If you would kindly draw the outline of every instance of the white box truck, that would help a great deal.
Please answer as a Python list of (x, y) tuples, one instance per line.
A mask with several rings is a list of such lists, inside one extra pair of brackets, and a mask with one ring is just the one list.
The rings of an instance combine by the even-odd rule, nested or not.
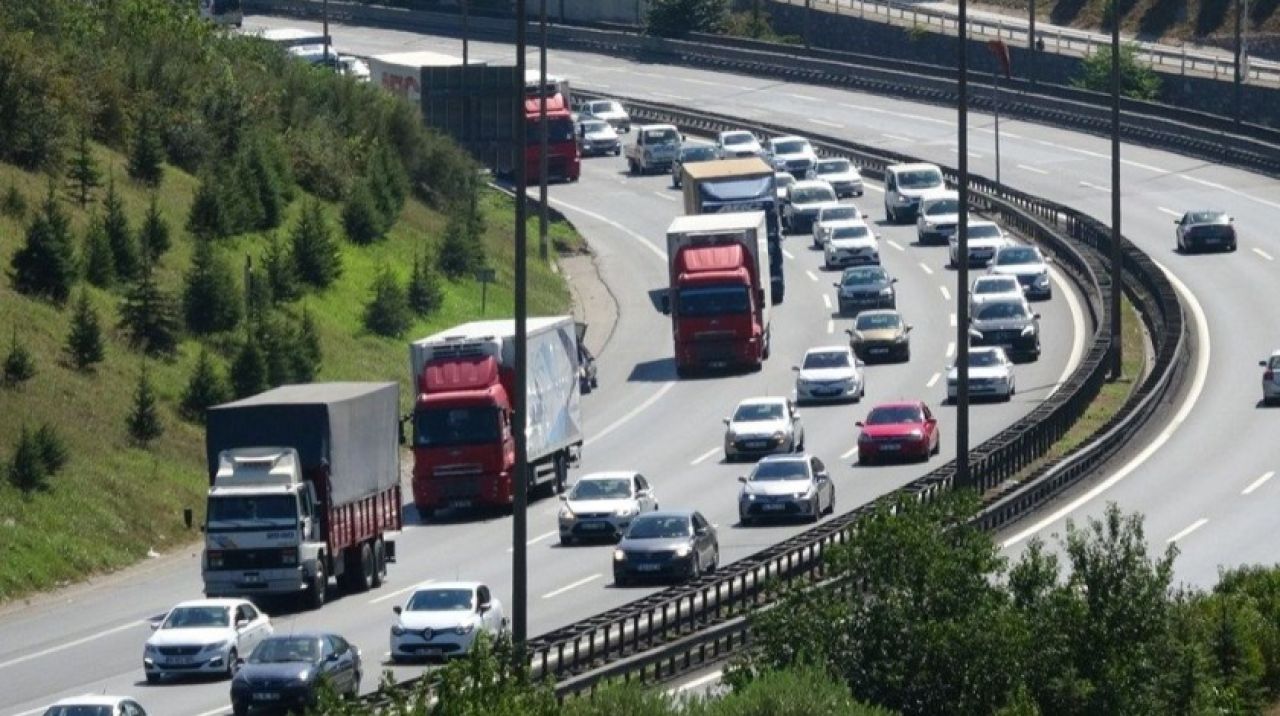
[[(451, 67), (464, 65), (461, 58), (445, 54), (426, 51), (414, 51), (373, 56), (368, 58), (371, 82), (375, 85), (406, 98), (415, 105), (420, 104), (422, 91), (422, 69), (426, 67)], [(481, 65), (485, 64), (472, 61), (468, 65)]]

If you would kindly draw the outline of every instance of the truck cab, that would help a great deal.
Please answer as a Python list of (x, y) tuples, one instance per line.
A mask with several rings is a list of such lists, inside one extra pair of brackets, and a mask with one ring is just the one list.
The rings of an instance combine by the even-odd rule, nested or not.
[[(548, 182), (553, 177), (576, 182), (580, 177), (580, 152), (574, 123), (564, 95), (557, 92), (546, 97), (547, 131), (548, 144), (547, 159)], [(537, 85), (526, 89), (524, 108), (526, 135), (525, 157), (526, 163), (526, 174), (531, 184), (536, 183), (541, 174), (541, 126), (542, 96)], [(548, 91), (556, 87), (550, 84), (542, 90)]]
[(684, 137), (674, 125), (666, 124), (655, 124), (638, 127), (632, 143), (627, 146), (626, 155), (629, 169), (632, 174), (646, 174), (654, 172), (668, 172), (677, 157)]

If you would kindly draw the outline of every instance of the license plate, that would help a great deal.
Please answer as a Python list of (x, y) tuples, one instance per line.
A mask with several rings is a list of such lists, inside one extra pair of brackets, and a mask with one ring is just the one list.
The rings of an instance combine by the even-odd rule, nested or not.
[(428, 656), (438, 656), (443, 653), (441, 648), (436, 647), (425, 647), (421, 649), (420, 648), (419, 653)]
[(605, 523), (597, 522), (586, 522), (581, 525), (580, 528), (585, 531), (600, 531), (604, 530), (609, 526)]
[(450, 501), (450, 507), (461, 508), (471, 507), (473, 503), (471, 499), (456, 499)]
[(890, 443), (888, 444), (883, 444), (880, 446), (880, 450), (885, 451), (895, 451), (900, 450), (901, 446), (898, 444)]
[(818, 388), (813, 391), (815, 395), (835, 395), (841, 392), (841, 388)]
[(659, 570), (660, 565), (656, 564), (639, 564), (635, 566), (637, 571), (654, 572)]
[(763, 441), (752, 441), (744, 443), (747, 448), (758, 449), (766, 447), (767, 443)]
[(262, 582), (263, 578), (259, 574), (255, 573), (247, 573), (243, 575), (243, 581), (249, 583), (255, 583)]
[(276, 701), (281, 698), (281, 694), (273, 692), (259, 692), (252, 695), (253, 700), (258, 701)]
[(772, 504), (765, 504), (761, 506), (764, 511), (782, 511), (785, 507), (785, 505), (780, 503), (774, 503)]
[(171, 665), (177, 665), (177, 666), (194, 664), (196, 661), (195, 657), (187, 656), (176, 656), (167, 658), (167, 663)]
[(888, 352), (890, 350), (886, 347), (873, 347), (869, 349), (869, 353), (874, 354), (883, 354)]
[(726, 361), (713, 361), (708, 363), (709, 367), (714, 368), (723, 368), (728, 365)]

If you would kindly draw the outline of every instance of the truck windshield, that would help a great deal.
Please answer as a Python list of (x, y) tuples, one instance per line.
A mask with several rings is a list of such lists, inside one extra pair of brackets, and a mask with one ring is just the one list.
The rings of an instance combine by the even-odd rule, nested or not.
[(297, 520), (299, 513), (296, 497), (292, 494), (256, 495), (211, 497), (208, 503), (208, 519), (210, 523), (228, 521), (284, 520)]
[(669, 128), (661, 129), (648, 129), (644, 131), (644, 142), (650, 145), (657, 145), (676, 144), (680, 142), (680, 135), (676, 130)]
[(751, 309), (746, 287), (740, 285), (724, 286), (694, 287), (681, 289), (679, 293), (679, 313), (684, 316), (695, 317), (746, 313)]
[[(568, 118), (561, 117), (557, 118), (548, 118), (548, 141), (550, 144), (575, 141), (573, 122)], [(527, 123), (527, 147), (536, 150), (541, 140), (540, 120), (535, 112)]]
[(415, 418), (416, 426), (415, 445), (422, 447), (431, 447), (480, 444), (497, 442), (499, 438), (499, 425), (496, 406), (468, 406), (449, 408), (433, 408), (418, 411)]

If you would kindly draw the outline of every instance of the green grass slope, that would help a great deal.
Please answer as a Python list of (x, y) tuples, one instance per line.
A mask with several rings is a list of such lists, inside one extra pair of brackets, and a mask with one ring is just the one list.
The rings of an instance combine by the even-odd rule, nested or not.
[[(1234, 37), (1237, 3), (1233, 0), (1125, 0), (1119, 4), (1122, 20), (1122, 30), (1149, 41), (1201, 43), (1222, 45)], [(1108, 0), (1041, 0), (1037, 4), (1037, 14), (1040, 19), (1054, 24), (1101, 32), (1110, 28), (1107, 18)], [(1273, 39), (1280, 35), (1280, 0), (1250, 0), (1244, 28), (1253, 36), (1269, 36)], [(1022, 0), (982, 0), (981, 4), (998, 7), (1011, 14), (1026, 16), (1027, 4)]]

